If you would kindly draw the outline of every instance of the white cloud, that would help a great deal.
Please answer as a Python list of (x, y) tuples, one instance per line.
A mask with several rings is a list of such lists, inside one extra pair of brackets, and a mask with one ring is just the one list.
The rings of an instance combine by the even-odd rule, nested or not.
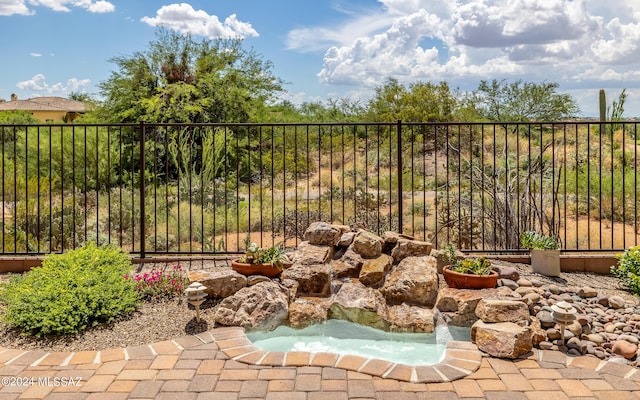
[(228, 16), (223, 23), (214, 15), (209, 15), (205, 10), (194, 10), (192, 6), (186, 3), (174, 4), (164, 6), (157, 10), (155, 17), (143, 17), (141, 21), (152, 26), (163, 26), (184, 34), (188, 33), (209, 38), (231, 38), (252, 36), (256, 37), (260, 35), (253, 28), (250, 23), (242, 22), (238, 20), (235, 14)]
[[(322, 83), (377, 86), (387, 75), (403, 80), (452, 80), (456, 85), (465, 80), (477, 83), (478, 79), (515, 77), (527, 80), (592, 80), (640, 82), (640, 66), (636, 63), (640, 56), (640, 2), (636, 0), (607, 0), (606, 5), (600, 0), (468, 0), (463, 2), (454, 0), (379, 0), (380, 7), (366, 14), (354, 15), (346, 22), (291, 31), (288, 40), (289, 48), (301, 51), (306, 48), (326, 46), (323, 67), (317, 75)], [(379, 21), (375, 26), (369, 21)]]
[(71, 92), (77, 92), (85, 90), (89, 86), (91, 82), (89, 79), (83, 79), (71, 78), (67, 80), (67, 84), (65, 85), (60, 82), (51, 85), (46, 82), (46, 77), (42, 74), (38, 74), (28, 80), (19, 82), (15, 85), (20, 89), (25, 90), (30, 90), (36, 92), (44, 92), (47, 94), (67, 94)]
[(40, 57), (43, 55), (40, 53), (33, 52), (29, 54), (33, 57)]
[(0, 0), (0, 16), (17, 15), (29, 15), (33, 14), (33, 11), (29, 10), (25, 3), (26, 0)]
[(97, 1), (89, 0), (0, 0), (0, 15), (33, 15), (35, 12), (27, 6), (42, 6), (60, 12), (69, 12), (72, 10), (68, 7), (78, 7), (83, 8), (92, 13), (101, 13), (112, 12), (116, 9), (112, 3), (102, 0)]

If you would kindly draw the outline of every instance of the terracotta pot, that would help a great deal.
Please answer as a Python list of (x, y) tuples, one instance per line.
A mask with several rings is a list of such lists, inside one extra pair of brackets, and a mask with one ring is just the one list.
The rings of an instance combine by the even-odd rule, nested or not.
[(241, 274), (246, 276), (255, 275), (262, 275), (271, 278), (277, 277), (281, 273), (281, 269), (272, 265), (274, 264), (250, 264), (242, 263), (232, 260), (232, 269)]
[(489, 275), (481, 275), (465, 274), (451, 271), (449, 265), (443, 269), (444, 278), (449, 287), (457, 289), (471, 289), (494, 288), (497, 286), (497, 281), (499, 276), (497, 272), (492, 270)]

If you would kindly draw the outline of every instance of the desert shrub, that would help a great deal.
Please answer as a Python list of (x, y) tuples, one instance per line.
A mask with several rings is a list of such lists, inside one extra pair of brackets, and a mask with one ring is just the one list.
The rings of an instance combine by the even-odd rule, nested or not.
[(634, 246), (627, 250), (621, 255), (618, 256), (618, 265), (611, 268), (612, 274), (617, 277), (636, 295), (640, 295), (640, 246)]
[(133, 282), (137, 290), (140, 294), (142, 298), (151, 300), (168, 299), (173, 298), (182, 294), (184, 290), (188, 285), (188, 279), (184, 274), (181, 265), (176, 265), (168, 272), (155, 269), (149, 272), (140, 273), (133, 275), (125, 275), (124, 278), (127, 281)]
[(22, 331), (25, 335), (73, 334), (100, 323), (110, 323), (118, 316), (127, 314), (135, 310), (139, 303), (139, 295), (133, 282), (122, 278), (130, 271), (131, 265), (128, 256), (115, 247), (99, 247), (91, 242), (80, 248), (63, 254), (53, 254), (46, 257), (41, 266), (21, 275), (16, 275), (0, 290), (0, 299), (6, 306), (4, 320), (7, 324)]

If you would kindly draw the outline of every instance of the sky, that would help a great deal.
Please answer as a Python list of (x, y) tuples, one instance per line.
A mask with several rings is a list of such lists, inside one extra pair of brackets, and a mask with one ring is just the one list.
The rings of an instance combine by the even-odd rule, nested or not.
[(110, 59), (145, 50), (161, 26), (198, 38), (242, 37), (245, 45), (273, 64), (273, 73), (286, 82), (284, 98), (298, 104), (305, 101), (320, 101), (345, 97), (365, 102), (389, 76), (403, 83), (444, 81), (463, 92), (475, 90), (482, 79), (559, 83), (559, 91), (569, 93), (579, 102), (582, 116), (598, 116), (598, 89), (605, 89), (609, 104), (626, 88), (625, 117), (640, 116), (640, 0), (429, 0), (213, 0), (178, 3), (150, 0), (0, 0), (0, 98), (8, 100), (13, 92), (21, 99), (43, 96), (65, 96), (74, 91), (100, 98), (98, 84), (108, 78), (116, 66)]

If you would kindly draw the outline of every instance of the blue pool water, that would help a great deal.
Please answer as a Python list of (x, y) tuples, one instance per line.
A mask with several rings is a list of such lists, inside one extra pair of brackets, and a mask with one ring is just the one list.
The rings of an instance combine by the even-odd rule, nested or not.
[(387, 332), (345, 321), (332, 319), (320, 324), (312, 325), (303, 329), (295, 329), (285, 326), (281, 326), (272, 331), (255, 331), (247, 332), (247, 336), (257, 348), (268, 351), (280, 352), (297, 351), (304, 351), (313, 353), (324, 352), (364, 356), (368, 358), (375, 358), (408, 365), (433, 365), (443, 360), (446, 342), (450, 340), (470, 341), (470, 328), (438, 326), (434, 333), (407, 333)]

